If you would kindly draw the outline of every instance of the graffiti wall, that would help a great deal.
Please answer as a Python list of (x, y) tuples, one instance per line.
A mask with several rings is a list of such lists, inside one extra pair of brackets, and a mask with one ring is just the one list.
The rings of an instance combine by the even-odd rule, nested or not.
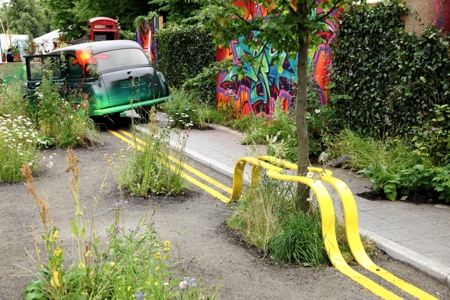
[[(297, 85), (297, 59), (290, 59), (281, 53), (282, 62), (281, 66), (272, 64), (272, 57), (277, 54), (269, 45), (264, 48), (255, 50), (246, 47), (244, 37), (230, 43), (229, 48), (217, 48), (216, 56), (217, 62), (226, 58), (231, 58), (237, 66), (241, 64), (240, 57), (251, 55), (255, 57), (260, 67), (255, 68), (246, 63), (242, 65), (246, 75), (240, 79), (236, 70), (219, 75), (217, 79), (217, 104), (218, 108), (232, 100), (243, 115), (250, 114), (270, 116), (274, 110), (276, 103), (285, 109), (295, 104)], [(330, 45), (335, 36), (335, 24), (330, 20), (326, 20), (327, 30), (318, 34), (326, 41), (318, 47), (316, 51), (309, 51), (309, 64), (314, 88), (322, 104), (326, 104), (328, 99), (326, 88), (328, 81), (328, 73), (327, 68), (330, 62)], [(250, 19), (256, 16), (264, 17), (268, 12), (262, 7), (252, 2), (236, 2), (235, 5), (243, 7), (245, 11), (245, 18)], [(319, 9), (316, 14), (322, 13)]]
[(140, 44), (148, 55), (151, 62), (157, 62), (156, 45), (154, 41), (154, 35), (156, 31), (162, 29), (163, 27), (162, 17), (155, 17), (149, 20), (145, 18), (139, 25), (137, 29), (136, 36), (136, 42)]

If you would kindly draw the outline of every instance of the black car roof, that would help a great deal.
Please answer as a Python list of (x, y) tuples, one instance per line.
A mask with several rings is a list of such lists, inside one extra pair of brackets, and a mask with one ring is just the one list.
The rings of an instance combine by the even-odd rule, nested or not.
[(99, 53), (107, 51), (123, 49), (131, 49), (133, 48), (143, 50), (141, 46), (136, 42), (129, 40), (110, 40), (106, 41), (102, 41), (83, 43), (64, 47), (56, 49), (47, 54), (57, 54), (63, 52), (74, 52), (77, 50), (86, 50), (87, 48), (91, 49), (93, 55), (94, 54)]

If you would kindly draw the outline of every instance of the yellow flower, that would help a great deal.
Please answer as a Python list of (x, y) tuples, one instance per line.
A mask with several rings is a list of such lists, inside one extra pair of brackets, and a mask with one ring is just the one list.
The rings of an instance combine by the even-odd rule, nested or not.
[(136, 261), (139, 259), (137, 258), (132, 259), (135, 261)]
[(162, 257), (161, 258), (161, 253), (160, 252), (156, 252), (155, 254), (155, 258), (156, 260), (160, 260)]
[(169, 247), (164, 247), (163, 251), (166, 252), (170, 251), (172, 249)]
[(58, 239), (58, 232), (56, 229), (55, 232), (53, 234), (53, 239)]
[(155, 282), (154, 285), (157, 286), (158, 284), (158, 282)]
[(59, 256), (62, 252), (61, 248), (59, 247), (57, 247), (54, 252), (54, 256)]
[(150, 281), (146, 281), (145, 284), (150, 285), (153, 283), (149, 280)]
[(131, 290), (131, 286), (128, 286), (127, 289), (129, 292)]
[(60, 287), (60, 285), (58, 275), (58, 271), (53, 270), (52, 273), (53, 275), (51, 281), (52, 286), (56, 287)]
[(112, 267), (116, 266), (115, 265), (115, 262), (111, 262), (108, 264)]
[(166, 248), (170, 247), (171, 244), (169, 243), (171, 242), (166, 240), (163, 245), (164, 245), (165, 249)]
[(158, 266), (154, 269), (157, 271), (161, 268)]
[(79, 265), (79, 268), (85, 269), (86, 268), (85, 264), (81, 262)]

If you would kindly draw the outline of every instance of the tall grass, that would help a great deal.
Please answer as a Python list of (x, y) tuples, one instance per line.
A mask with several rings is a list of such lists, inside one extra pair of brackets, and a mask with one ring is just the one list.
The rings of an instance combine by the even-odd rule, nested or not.
[(388, 172), (397, 172), (403, 169), (415, 166), (414, 165), (427, 163), (424, 159), (415, 153), (403, 142), (398, 139), (390, 138), (386, 138), (383, 140), (376, 140), (369, 138), (363, 138), (358, 136), (353, 132), (349, 130), (345, 130), (340, 134), (335, 136), (330, 139), (329, 150), (332, 157), (338, 158), (348, 154), (352, 158), (346, 162), (346, 166), (357, 170), (361, 170), (372, 164), (379, 164), (387, 167)]
[[(122, 163), (117, 169), (115, 175), (120, 188), (129, 191), (132, 195), (147, 196), (153, 194), (178, 195), (185, 191), (185, 182), (181, 174), (184, 161), (183, 150), (186, 141), (187, 133), (178, 150), (171, 150), (170, 143), (171, 125), (159, 129), (155, 124), (156, 120), (154, 116), (156, 113), (154, 107), (150, 114), (150, 122), (147, 128), (147, 133), (140, 139), (137, 138), (135, 129), (133, 130), (134, 138), (134, 145), (128, 148), (128, 155), (123, 157)], [(178, 163), (171, 163), (173, 157)]]
[(88, 146), (99, 142), (99, 138), (98, 131), (93, 120), (89, 116), (89, 103), (87, 95), (74, 91), (65, 98), (60, 97), (59, 87), (53, 83), (47, 76), (43, 76), (41, 85), (37, 90), (35, 106), (35, 110), (41, 143), (46, 146), (56, 145), (62, 147), (72, 147), (77, 145), (84, 146)]

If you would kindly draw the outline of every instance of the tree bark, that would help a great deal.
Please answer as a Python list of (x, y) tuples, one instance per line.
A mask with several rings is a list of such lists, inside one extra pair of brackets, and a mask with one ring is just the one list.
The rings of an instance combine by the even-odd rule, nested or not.
[[(308, 45), (309, 35), (305, 34), (304, 36), (299, 38), (298, 64), (297, 68), (298, 80), (298, 84), (296, 112), (296, 122), (298, 146), (298, 161), (297, 159), (298, 170), (297, 174), (304, 176), (307, 174), (307, 168), (309, 165), (309, 143), (308, 132), (306, 122), (307, 87), (308, 74), (307, 70), (308, 52)], [(298, 182), (297, 191), (297, 208), (300, 210), (305, 212), (309, 211), (309, 203), (307, 199), (309, 198), (309, 187)], [(299, 13), (306, 16), (307, 10), (307, 1), (298, 4)]]

